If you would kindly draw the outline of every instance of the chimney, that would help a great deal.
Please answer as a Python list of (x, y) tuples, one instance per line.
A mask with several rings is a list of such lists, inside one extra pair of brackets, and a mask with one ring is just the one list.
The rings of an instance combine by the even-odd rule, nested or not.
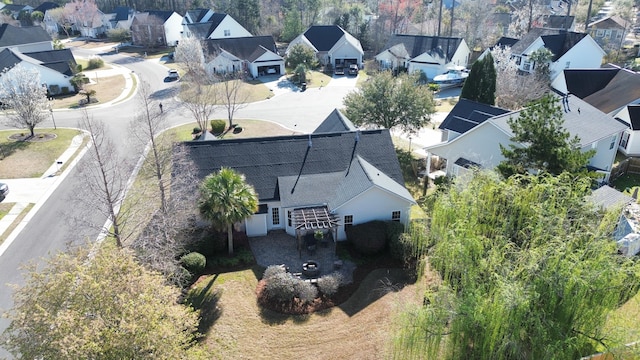
[(360, 138), (360, 131), (358, 130), (356, 130), (355, 141), (357, 143), (359, 142)]

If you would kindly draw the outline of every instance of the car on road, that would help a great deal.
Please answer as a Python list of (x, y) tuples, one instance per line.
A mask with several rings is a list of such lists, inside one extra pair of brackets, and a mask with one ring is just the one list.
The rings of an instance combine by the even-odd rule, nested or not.
[(167, 79), (170, 81), (175, 81), (179, 80), (180, 77), (178, 71), (174, 69), (169, 69), (168, 72)]
[(5, 199), (9, 192), (9, 188), (7, 184), (5, 183), (0, 183), (0, 201), (2, 201)]
[(354, 76), (358, 74), (359, 70), (359, 68), (357, 64), (351, 64), (348, 71), (349, 75), (353, 75)]

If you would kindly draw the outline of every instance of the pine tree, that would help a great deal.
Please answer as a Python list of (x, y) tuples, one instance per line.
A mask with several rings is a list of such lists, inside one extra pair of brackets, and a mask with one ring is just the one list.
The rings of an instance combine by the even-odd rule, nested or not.
[(482, 59), (477, 61), (473, 64), (469, 75), (465, 82), (461, 93), (461, 97), (470, 100), (490, 105), (495, 105), (496, 73), (493, 58), (490, 53)]

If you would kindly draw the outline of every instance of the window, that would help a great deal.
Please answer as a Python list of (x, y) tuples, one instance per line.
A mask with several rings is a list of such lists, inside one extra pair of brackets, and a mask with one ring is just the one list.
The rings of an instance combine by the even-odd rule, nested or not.
[(290, 210), (287, 211), (287, 216), (288, 226), (291, 227), (292, 225), (292, 211)]
[(622, 137), (620, 145), (625, 149), (627, 148), (628, 140), (630, 136), (629, 133), (625, 132), (624, 132)]
[(610, 150), (614, 148), (616, 140), (616, 136), (613, 136), (611, 140), (610, 146), (609, 150), (610, 148)]
[(570, 63), (572, 62), (568, 61), (565, 63), (565, 67), (567, 70), (570, 66)]
[(532, 67), (531, 65), (532, 65), (530, 61), (526, 60), (524, 60), (522, 68), (525, 71), (530, 71)]
[(227, 37), (231, 35), (230, 30), (224, 30), (224, 36)]
[(392, 214), (391, 220), (393, 221), (400, 222), (401, 216), (401, 212), (399, 211), (393, 211)]
[(596, 32), (596, 37), (603, 37), (605, 33), (604, 30), (600, 29), (599, 28)]
[(273, 208), (271, 209), (272, 213), (272, 221), (273, 225), (279, 225), (280, 223), (280, 221), (279, 208)]
[(605, 31), (605, 37), (607, 38), (611, 38), (612, 33), (613, 32), (609, 29)]
[(353, 215), (345, 215), (344, 218), (344, 225), (346, 231), (346, 228), (353, 225)]

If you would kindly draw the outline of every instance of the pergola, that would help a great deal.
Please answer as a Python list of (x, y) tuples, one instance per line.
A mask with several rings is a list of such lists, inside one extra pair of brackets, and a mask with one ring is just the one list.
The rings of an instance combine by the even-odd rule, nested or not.
[(302, 238), (311, 231), (314, 232), (318, 230), (325, 232), (331, 231), (334, 244), (334, 254), (335, 252), (335, 242), (337, 238), (337, 229), (339, 224), (337, 215), (331, 214), (327, 206), (322, 206), (318, 207), (312, 207), (295, 209), (292, 214), (292, 218), (295, 229), (300, 257), (302, 252)]

